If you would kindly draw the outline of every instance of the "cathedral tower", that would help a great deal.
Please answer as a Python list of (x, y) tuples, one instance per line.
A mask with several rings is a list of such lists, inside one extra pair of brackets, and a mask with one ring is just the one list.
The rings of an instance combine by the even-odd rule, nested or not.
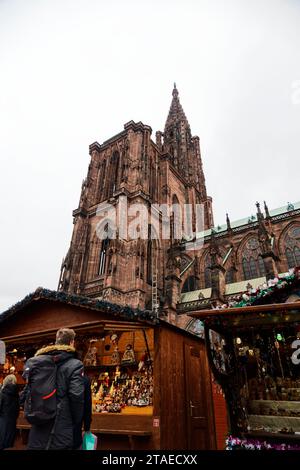
[[(178, 90), (174, 84), (171, 104), (164, 131), (156, 133), (156, 143), (151, 138), (152, 128), (140, 122), (130, 121), (124, 125), (124, 130), (101, 144), (97, 142), (90, 145), (90, 162), (86, 179), (83, 181), (78, 208), (73, 211), (74, 227), (70, 247), (66, 257), (63, 261), (58, 288), (66, 292), (106, 299), (112, 302), (143, 308), (154, 308), (155, 301), (162, 307), (175, 309), (176, 303), (180, 294), (181, 284), (180, 276), (185, 264), (193, 260), (189, 257), (184, 257), (172, 231), (168, 239), (162, 239), (160, 224), (154, 231), (150, 224), (154, 204), (159, 224), (164, 216), (160, 208), (163, 204), (169, 207), (176, 202), (183, 209), (185, 204), (190, 204), (195, 211), (196, 204), (202, 204), (204, 208), (204, 230), (213, 226), (212, 205), (211, 198), (207, 196), (198, 137), (192, 136), (189, 124), (179, 100)], [(104, 214), (108, 210), (105, 205), (115, 212), (115, 230), (111, 237), (111, 228), (99, 215), (99, 206)], [(99, 237), (99, 231), (107, 232), (108, 238)], [(126, 231), (122, 225), (123, 220), (127, 221)]]

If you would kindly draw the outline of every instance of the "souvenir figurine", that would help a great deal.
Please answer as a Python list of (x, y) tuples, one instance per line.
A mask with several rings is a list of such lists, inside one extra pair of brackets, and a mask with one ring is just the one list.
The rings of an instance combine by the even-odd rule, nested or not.
[(122, 364), (134, 364), (135, 362), (135, 357), (133, 349), (131, 344), (128, 344), (126, 347), (126, 349), (123, 355), (122, 362)]
[(97, 351), (97, 347), (94, 345), (92, 344), (96, 341), (95, 340), (91, 340), (90, 343), (89, 348), (85, 356), (84, 361), (83, 361), (85, 366), (96, 366), (97, 364), (97, 356), (96, 358)]
[(113, 345), (116, 346), (118, 343), (118, 335), (116, 334), (112, 334), (110, 337), (110, 339)]
[(107, 372), (104, 373), (103, 386), (108, 389), (110, 384), (110, 382), (109, 373)]
[(118, 347), (116, 346), (114, 351), (111, 357), (111, 365), (119, 365), (120, 363), (120, 355), (118, 349)]

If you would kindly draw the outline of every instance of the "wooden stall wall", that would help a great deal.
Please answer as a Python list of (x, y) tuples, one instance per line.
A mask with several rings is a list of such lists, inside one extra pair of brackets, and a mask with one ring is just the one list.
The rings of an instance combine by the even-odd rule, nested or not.
[[(194, 449), (207, 450), (216, 448), (214, 420), (211, 384), (211, 380), (205, 348), (203, 341), (192, 337), (164, 324), (156, 331), (156, 349), (154, 373), (154, 384), (160, 384), (154, 387), (154, 419), (153, 436), (155, 442), (160, 440), (158, 447), (168, 450), (185, 449)], [(159, 416), (159, 423), (155, 420)]]
[(217, 383), (213, 381), (212, 384), (213, 400), (214, 408), (215, 424), (216, 432), (217, 450), (225, 450), (225, 443), (229, 430), (227, 408), (226, 401), (223, 393), (220, 387)]
[(0, 338), (29, 334), (39, 333), (48, 330), (56, 330), (62, 327), (73, 327), (84, 324), (86, 322), (99, 321), (104, 317), (101, 312), (83, 308), (58, 302), (50, 302), (47, 300), (40, 299), (31, 303), (20, 312), (4, 321), (0, 326)]

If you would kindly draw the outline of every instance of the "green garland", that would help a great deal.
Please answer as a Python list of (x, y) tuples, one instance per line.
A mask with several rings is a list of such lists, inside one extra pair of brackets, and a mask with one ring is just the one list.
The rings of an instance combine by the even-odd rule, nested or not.
[(158, 322), (158, 320), (153, 312), (148, 310), (134, 309), (128, 306), (122, 306), (106, 301), (73, 294), (68, 294), (64, 292), (50, 290), (40, 287), (7, 310), (0, 315), (0, 323), (20, 310), (32, 302), (41, 298), (88, 308), (101, 311), (114, 316), (118, 316), (130, 321), (145, 321), (154, 324)]
[(259, 286), (255, 291), (251, 290), (251, 292), (247, 291), (240, 296), (238, 300), (230, 301), (226, 307), (235, 308), (268, 303), (273, 303), (269, 300), (273, 297), (275, 297), (284, 292), (288, 289), (299, 286), (300, 277), (299, 274), (299, 269), (295, 268), (293, 272), (286, 275), (286, 276), (273, 280), (269, 281), (269, 285), (267, 287)]

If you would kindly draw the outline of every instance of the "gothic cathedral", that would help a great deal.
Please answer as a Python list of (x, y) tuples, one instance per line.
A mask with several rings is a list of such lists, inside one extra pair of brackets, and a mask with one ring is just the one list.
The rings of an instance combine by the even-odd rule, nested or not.
[[(295, 266), (300, 266), (300, 204), (291, 204), (270, 212), (265, 202), (263, 213), (258, 202), (256, 214), (231, 223), (227, 214), (225, 225), (214, 227), (212, 200), (207, 194), (198, 136), (193, 136), (174, 84), (170, 109), (163, 132), (157, 131), (155, 143), (151, 138), (152, 128), (140, 122), (130, 121), (124, 125), (124, 130), (102, 143), (94, 142), (89, 148), (91, 158), (86, 178), (83, 182), (78, 208), (73, 211), (74, 227), (70, 246), (62, 265), (58, 289), (67, 292), (107, 300), (114, 303), (155, 310), (185, 328), (189, 319), (185, 314), (190, 309), (207, 307), (207, 304), (222, 302), (232, 294), (245, 290), (247, 282), (273, 278)], [(190, 242), (184, 232), (177, 236), (175, 228), (176, 214), (173, 210), (168, 221), (170, 228), (170, 236), (162, 237), (161, 224), (164, 215), (161, 207), (187, 207), (191, 208), (192, 241), (197, 241), (197, 229), (195, 219), (198, 206), (202, 208), (201, 246), (187, 249)], [(114, 208), (117, 222), (114, 236), (109, 236), (110, 228), (107, 223), (102, 226), (102, 233), (107, 231), (107, 237), (99, 237), (99, 206), (105, 213), (106, 207)], [(134, 226), (134, 236), (128, 236), (128, 230), (120, 230), (120, 220), (124, 219)], [(150, 222), (155, 207), (159, 223), (156, 230)]]

